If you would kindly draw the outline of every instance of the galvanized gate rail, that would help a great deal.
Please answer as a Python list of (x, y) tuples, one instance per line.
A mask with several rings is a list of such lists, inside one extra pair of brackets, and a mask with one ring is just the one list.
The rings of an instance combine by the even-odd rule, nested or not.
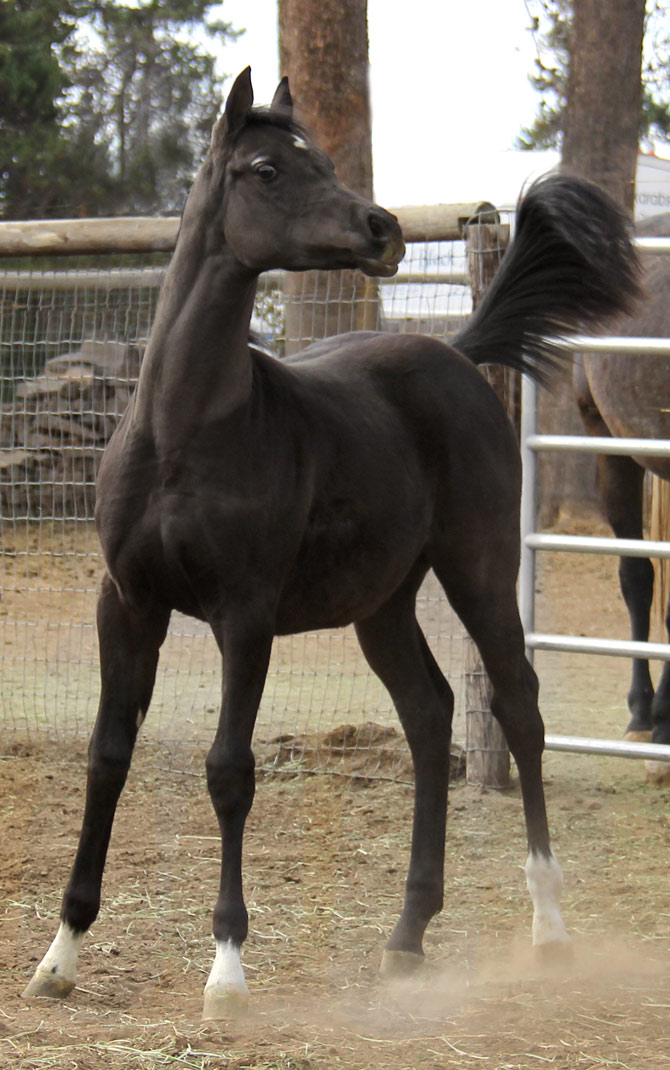
[[(532, 663), (535, 650), (567, 651), (590, 654), (670, 660), (670, 644), (626, 641), (601, 638), (538, 633), (535, 629), (535, 555), (540, 551), (594, 553), (646, 557), (670, 558), (670, 542), (545, 534), (536, 531), (536, 453), (543, 450), (572, 451), (625, 455), (670, 457), (670, 441), (538, 434), (536, 425), (537, 386), (525, 375), (522, 384), (521, 447), (523, 466), (521, 517), (522, 548), (519, 581), (519, 607), (525, 633), (527, 654)], [(670, 746), (552, 735), (544, 737), (547, 750), (610, 755), (670, 762)], [(592, 353), (607, 352), (639, 354), (670, 355), (670, 339), (590, 337), (578, 336), (565, 343), (573, 350)], [(670, 254), (670, 243), (665, 239), (639, 239), (637, 245), (646, 249)]]

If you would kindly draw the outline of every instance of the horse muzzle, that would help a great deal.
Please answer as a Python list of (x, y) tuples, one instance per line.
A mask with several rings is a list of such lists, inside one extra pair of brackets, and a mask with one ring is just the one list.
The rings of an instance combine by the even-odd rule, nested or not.
[(367, 217), (367, 227), (370, 235), (379, 248), (377, 255), (361, 258), (360, 268), (367, 274), (374, 276), (390, 277), (396, 273), (399, 264), (405, 254), (405, 245), (400, 226), (396, 217), (385, 210), (375, 205), (369, 209)]

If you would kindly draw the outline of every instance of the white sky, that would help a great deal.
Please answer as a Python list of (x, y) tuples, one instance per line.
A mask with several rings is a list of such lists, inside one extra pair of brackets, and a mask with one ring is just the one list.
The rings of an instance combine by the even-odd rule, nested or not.
[[(524, 0), (410, 0), (368, 0), (375, 198), (386, 206), (489, 200), (500, 206), (513, 204), (525, 179), (550, 168), (558, 157), (554, 154), (527, 155), (511, 151), (520, 128), (533, 122), (539, 99), (528, 80), (536, 53)], [(226, 44), (220, 61), (224, 70), (234, 76), (250, 63), (256, 103), (269, 104), (278, 79), (277, 0), (224, 0), (221, 17), (247, 32), (234, 44)]]

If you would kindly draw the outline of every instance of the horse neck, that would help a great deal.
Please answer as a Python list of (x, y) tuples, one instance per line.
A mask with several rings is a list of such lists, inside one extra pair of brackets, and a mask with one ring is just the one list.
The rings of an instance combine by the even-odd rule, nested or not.
[(180, 436), (187, 439), (204, 420), (220, 418), (246, 401), (251, 387), (251, 368), (248, 346), (248, 334), (258, 276), (238, 263), (220, 239), (220, 226), (189, 197), (175, 249), (162, 287), (151, 335), (143, 361), (134, 404), (134, 419), (157, 438), (164, 434), (175, 448)]

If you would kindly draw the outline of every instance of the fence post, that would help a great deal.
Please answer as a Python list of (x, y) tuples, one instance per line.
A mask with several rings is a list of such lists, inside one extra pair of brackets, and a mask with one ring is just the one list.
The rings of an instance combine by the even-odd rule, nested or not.
[[(465, 648), (466, 779), (469, 784), (502, 788), (508, 787), (510, 780), (510, 756), (502, 730), (490, 711), (491, 686), (474, 642), (467, 636)], [(468, 226), (466, 232), (468, 263), (471, 280), (473, 308), (477, 306), (497, 270), (503, 253), (509, 239), (509, 229), (506, 225), (474, 223)], [(511, 377), (508, 369), (496, 367), (484, 370), (485, 376), (492, 385), (513, 421), (517, 424), (519, 411), (518, 394), (518, 376)]]

